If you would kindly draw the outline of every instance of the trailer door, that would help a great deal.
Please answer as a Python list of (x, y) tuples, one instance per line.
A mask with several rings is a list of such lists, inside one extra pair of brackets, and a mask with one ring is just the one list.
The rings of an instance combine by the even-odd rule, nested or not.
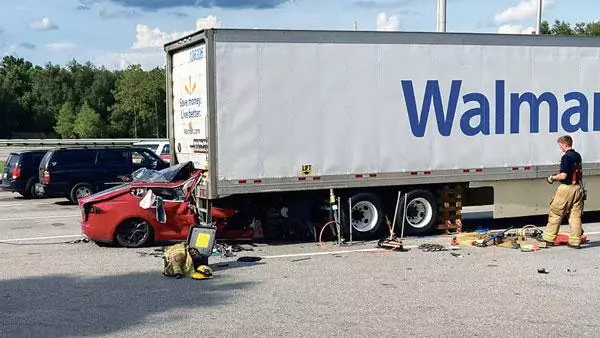
[(191, 160), (196, 168), (204, 168), (208, 162), (208, 146), (207, 125), (208, 121), (207, 116), (208, 112), (206, 44), (202, 42), (181, 50), (173, 54), (172, 82), (173, 104), (173, 115), (175, 146), (175, 153), (180, 164)]

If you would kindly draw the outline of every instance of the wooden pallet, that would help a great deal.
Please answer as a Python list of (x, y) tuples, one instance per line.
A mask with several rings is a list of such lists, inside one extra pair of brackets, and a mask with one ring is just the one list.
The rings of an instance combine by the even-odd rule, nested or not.
[(464, 193), (464, 187), (458, 183), (457, 185), (446, 185), (439, 189), (438, 194), (440, 197), (438, 201), (438, 219), (439, 221), (437, 229), (444, 230), (446, 234), (450, 234), (450, 231), (453, 230), (460, 233), (462, 230), (462, 201)]

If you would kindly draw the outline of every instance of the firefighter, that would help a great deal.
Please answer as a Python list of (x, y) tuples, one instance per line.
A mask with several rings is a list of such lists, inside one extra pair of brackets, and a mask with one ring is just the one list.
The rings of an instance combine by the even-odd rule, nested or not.
[(573, 142), (570, 136), (566, 135), (558, 138), (557, 142), (560, 149), (564, 154), (561, 159), (559, 173), (551, 175), (546, 179), (549, 184), (559, 181), (560, 183), (555, 192), (550, 203), (548, 222), (546, 227), (542, 235), (542, 239), (547, 245), (552, 246), (557, 236), (559, 229), (561, 223), (566, 214), (569, 213), (569, 236), (568, 247), (579, 249), (581, 243), (582, 229), (581, 220), (584, 204), (584, 191), (581, 185), (582, 181), (582, 156), (572, 148)]
[(179, 279), (185, 276), (188, 276), (194, 279), (200, 279), (211, 278), (213, 274), (212, 270), (208, 265), (208, 258), (200, 255), (197, 250), (188, 246), (187, 243), (180, 243), (171, 246), (165, 250), (163, 255), (164, 265), (163, 275), (170, 277), (175, 277)]

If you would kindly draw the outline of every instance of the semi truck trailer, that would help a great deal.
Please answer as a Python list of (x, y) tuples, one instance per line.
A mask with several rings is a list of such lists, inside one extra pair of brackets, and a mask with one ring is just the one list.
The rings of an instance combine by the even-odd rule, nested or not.
[[(598, 210), (600, 146), (600, 39), (578, 37), (458, 33), (206, 29), (167, 43), (164, 47), (166, 55), (167, 121), (172, 164), (189, 161), (206, 170), (206, 178), (198, 188), (198, 200), (209, 210), (211, 205), (233, 207), (263, 221), (274, 213), (288, 222), (317, 222), (331, 201), (339, 200), (339, 223), (345, 238), (351, 230), (356, 238), (373, 238), (387, 232), (390, 219), (399, 214), (408, 233), (427, 233), (445, 221), (442, 211), (454, 210), (460, 220), (460, 210), (486, 205), (493, 219), (545, 215), (555, 187), (544, 179), (558, 170), (561, 155), (556, 140), (560, 135), (572, 135), (575, 149), (583, 155), (584, 182), (588, 192), (584, 210)], [(448, 192), (456, 198), (448, 203)]]

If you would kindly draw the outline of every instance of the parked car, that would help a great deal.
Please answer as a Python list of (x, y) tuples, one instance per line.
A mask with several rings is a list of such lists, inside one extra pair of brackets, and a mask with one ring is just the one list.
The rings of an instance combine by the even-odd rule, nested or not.
[[(59, 148), (48, 151), (41, 162), (38, 170), (40, 184), (37, 185), (37, 190), (47, 195), (67, 198), (73, 203), (77, 203), (78, 199), (89, 196), (97, 192), (105, 190), (115, 185), (123, 183), (123, 177), (129, 176), (138, 169), (145, 168), (160, 170), (170, 165), (161, 159), (157, 155), (145, 148), (139, 147), (90, 147), (83, 148)], [(134, 160), (137, 156), (140, 160)]]
[[(134, 180), (79, 200), (82, 213), (82, 233), (91, 240), (98, 243), (115, 244), (126, 247), (138, 247), (157, 242), (186, 240), (191, 226), (197, 222), (195, 213), (192, 207), (193, 196), (192, 191), (202, 175), (202, 171), (195, 169), (191, 161), (159, 171), (149, 170), (139, 170), (132, 175)], [(212, 216), (217, 226), (217, 239), (252, 239), (255, 233), (252, 220), (245, 217), (236, 210), (212, 207)], [(156, 203), (144, 207), (142, 201), (149, 193), (156, 199), (161, 198), (161, 207)]]
[(165, 161), (170, 163), (170, 146), (169, 142), (160, 142), (148, 141), (139, 142), (134, 144), (134, 146), (147, 148), (147, 149), (151, 150), (161, 158)]
[(38, 167), (47, 150), (25, 150), (27, 151), (12, 152), (7, 159), (5, 165), (0, 182), (0, 186), (3, 191), (17, 192), (24, 197), (36, 197), (36, 193), (35, 186), (38, 181)]

